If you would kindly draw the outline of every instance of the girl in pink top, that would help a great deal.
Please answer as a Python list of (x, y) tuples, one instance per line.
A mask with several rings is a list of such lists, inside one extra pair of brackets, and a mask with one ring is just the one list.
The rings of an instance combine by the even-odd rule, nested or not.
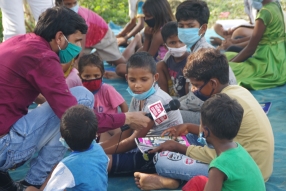
[[(128, 107), (125, 101), (121, 95), (117, 92), (113, 86), (106, 84), (102, 82), (102, 78), (104, 73), (104, 67), (103, 62), (96, 52), (92, 54), (85, 55), (80, 58), (78, 66), (79, 74), (82, 81), (83, 86), (85, 87), (93, 93), (95, 98), (94, 111), (96, 113), (107, 113), (109, 114), (118, 112), (118, 107), (120, 107), (122, 113), (123, 111), (124, 113), (128, 111)], [(121, 129), (115, 129), (117, 130), (112, 130), (105, 133), (101, 134), (100, 139), (101, 142), (109, 138), (118, 131)]]

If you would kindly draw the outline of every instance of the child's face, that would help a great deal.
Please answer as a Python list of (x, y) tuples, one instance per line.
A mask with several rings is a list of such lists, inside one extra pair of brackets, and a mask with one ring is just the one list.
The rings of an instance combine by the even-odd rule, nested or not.
[(71, 8), (75, 6), (76, 4), (77, 6), (77, 0), (63, 0), (63, 5), (68, 8)]
[(151, 88), (154, 83), (154, 82), (158, 80), (159, 75), (157, 72), (154, 76), (150, 71), (149, 68), (130, 68), (129, 67), (128, 72), (126, 75), (126, 79), (128, 83), (129, 88), (131, 89), (133, 93), (137, 94), (141, 94), (147, 91)]
[(178, 35), (171, 35), (173, 36), (168, 37), (166, 41), (166, 45), (171, 48), (180, 48), (186, 45), (182, 42), (180, 40), (178, 37)]
[(102, 73), (100, 69), (101, 68), (99, 68), (96, 66), (90, 65), (88, 65), (83, 68), (83, 72), (80, 75), (81, 79), (85, 80), (89, 80), (101, 78), (102, 77)]
[(153, 18), (153, 16), (144, 9), (143, 8), (143, 13), (145, 17), (145, 20), (148, 20)]
[[(210, 97), (212, 94), (216, 93), (216, 89), (215, 91), (216, 85), (216, 81), (212, 79), (207, 82), (197, 80), (193, 78), (190, 78), (190, 82), (192, 86), (191, 85), (191, 90), (195, 95), (201, 99), (206, 99)], [(204, 101), (206, 100), (202, 100)]]

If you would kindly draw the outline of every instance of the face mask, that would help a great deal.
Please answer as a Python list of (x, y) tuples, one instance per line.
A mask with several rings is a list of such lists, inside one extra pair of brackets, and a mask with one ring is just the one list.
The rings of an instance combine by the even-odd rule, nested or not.
[(127, 88), (127, 92), (133, 97), (138, 100), (143, 100), (149, 97), (154, 94), (156, 90), (155, 91), (154, 85), (154, 83), (151, 88), (147, 91), (141, 94), (137, 94), (133, 93), (131, 89), (130, 88), (130, 87)]
[(61, 137), (59, 140), (62, 144), (64, 147), (69, 148), (69, 147), (63, 138)]
[(208, 82), (205, 83), (198, 89), (193, 92), (194, 95), (203, 101), (205, 101), (210, 98), (214, 91), (214, 89), (212, 89), (212, 91), (209, 96), (206, 96), (204, 95), (200, 92), (201, 90)]
[(204, 136), (204, 132), (200, 132), (199, 136), (197, 140), (197, 142), (204, 146), (205, 145), (207, 145), (210, 149), (214, 149), (213, 145), (208, 143), (206, 140), (206, 138)]
[(262, 0), (253, 0), (252, 3), (253, 8), (257, 10), (260, 10), (262, 8), (263, 4), (262, 5)]
[(76, 13), (78, 13), (79, 8), (79, 4), (77, 3), (76, 5), (70, 8), (72, 10)]
[(171, 55), (175, 57), (180, 57), (184, 55), (187, 49), (187, 48), (186, 44), (185, 46), (178, 48), (172, 48), (167, 46), (168, 49)]
[(63, 64), (68, 63), (74, 58), (81, 52), (82, 48), (69, 42), (65, 36), (64, 37), (65, 39), (68, 43), (67, 47), (63, 50), (59, 47), (59, 44), (58, 46), (59, 50), (59, 54), (60, 62)]
[(144, 19), (146, 24), (151, 28), (153, 28), (155, 25), (155, 18), (154, 17), (151, 19), (146, 20)]
[(82, 83), (84, 87), (85, 87), (90, 91), (94, 93), (96, 93), (95, 91), (99, 90), (102, 84), (102, 78), (96, 78), (98, 79), (86, 80), (82, 80)]
[(199, 32), (200, 28), (178, 28), (178, 37), (185, 45), (186, 43), (187, 48), (189, 49), (202, 37), (199, 34)]

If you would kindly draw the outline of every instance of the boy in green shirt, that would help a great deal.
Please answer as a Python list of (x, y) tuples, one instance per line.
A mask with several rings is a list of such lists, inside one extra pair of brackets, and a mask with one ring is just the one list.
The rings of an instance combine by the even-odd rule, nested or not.
[[(236, 100), (232, 99), (226, 94), (222, 93), (219, 93), (214, 95), (205, 102), (204, 103), (201, 109), (201, 117), (200, 136), (197, 141), (207, 146), (215, 149), (217, 156), (210, 164), (209, 169), (209, 177), (203, 191), (254, 191), (252, 190), (261, 191), (265, 191), (265, 184), (260, 170), (255, 162), (245, 149), (238, 143), (233, 141), (233, 139), (238, 133), (242, 120), (244, 111), (241, 105)], [(199, 181), (198, 180), (194, 181), (190, 180), (183, 188), (184, 191), (192, 190), (194, 186), (191, 184)], [(202, 181), (201, 184), (205, 184)]]

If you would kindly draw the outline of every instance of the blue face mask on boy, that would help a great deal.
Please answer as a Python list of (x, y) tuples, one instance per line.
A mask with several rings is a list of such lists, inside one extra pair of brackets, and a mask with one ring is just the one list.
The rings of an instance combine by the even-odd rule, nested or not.
[(200, 99), (200, 100), (205, 101), (211, 97), (214, 91), (214, 90), (213, 88), (209, 96), (206, 96), (201, 93), (201, 89), (209, 82), (205, 82), (201, 87), (193, 92), (194, 95)]
[[(208, 143), (206, 140), (207, 139), (203, 136), (205, 136), (204, 133), (205, 132), (200, 132), (199, 136), (197, 140), (197, 142), (204, 146), (205, 145), (207, 145), (210, 149), (214, 149), (213, 145)], [(208, 128), (207, 130), (209, 131)]]
[(79, 4), (77, 3), (76, 5), (70, 8), (72, 10), (76, 13), (78, 13), (79, 8)]
[(129, 94), (133, 97), (138, 100), (142, 100), (146, 99), (155, 93), (156, 89), (155, 91), (154, 85), (154, 83), (149, 90), (141, 94), (137, 94), (133, 93), (133, 92), (130, 88), (129, 86), (127, 89), (126, 89)]
[(178, 28), (178, 37), (183, 43), (187, 45), (188, 50), (189, 49), (199, 40), (200, 40), (201, 36), (200, 34), (199, 36), (199, 32), (201, 28)]
[(254, 9), (259, 10), (261, 9), (263, 5), (262, 2), (264, 0), (252, 0), (252, 5)]
[(60, 62), (63, 64), (69, 63), (72, 59), (76, 57), (81, 52), (82, 48), (69, 42), (65, 36), (64, 37), (65, 39), (68, 43), (67, 47), (63, 50), (59, 47), (59, 44), (58, 46), (59, 50), (59, 54)]
[(64, 147), (69, 148), (69, 147), (65, 140), (61, 137), (59, 140), (62, 144)]

